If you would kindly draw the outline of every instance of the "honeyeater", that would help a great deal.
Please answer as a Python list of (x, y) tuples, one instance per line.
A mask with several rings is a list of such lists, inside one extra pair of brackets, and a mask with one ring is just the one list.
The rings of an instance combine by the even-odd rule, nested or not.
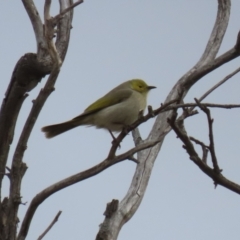
[(93, 126), (97, 128), (101, 128), (106, 129), (110, 132), (113, 137), (112, 132), (119, 132), (125, 127), (130, 125), (138, 119), (139, 112), (145, 109), (147, 104), (147, 96), (150, 90), (157, 87), (153, 86), (148, 86), (143, 80), (139, 79), (132, 79), (121, 84), (110, 91), (105, 95), (96, 101), (86, 108), (84, 112), (76, 117), (68, 121), (62, 123), (46, 126), (41, 129), (45, 134), (47, 138), (51, 138), (56, 136), (76, 127), (84, 125)]

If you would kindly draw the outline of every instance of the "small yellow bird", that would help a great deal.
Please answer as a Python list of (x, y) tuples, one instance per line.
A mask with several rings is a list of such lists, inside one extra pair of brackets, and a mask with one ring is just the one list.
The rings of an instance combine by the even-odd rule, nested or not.
[(92, 104), (80, 115), (76, 117), (69, 121), (58, 124), (46, 126), (42, 128), (42, 130), (47, 138), (51, 138), (56, 136), (69, 130), (82, 125), (94, 126), (97, 128), (103, 128), (108, 130), (114, 139), (112, 132), (120, 132), (125, 127), (130, 125), (135, 122), (138, 118), (139, 112), (145, 109), (147, 104), (147, 95), (150, 90), (157, 87), (153, 86), (148, 86), (143, 80), (139, 79), (132, 79), (121, 84), (96, 101)]

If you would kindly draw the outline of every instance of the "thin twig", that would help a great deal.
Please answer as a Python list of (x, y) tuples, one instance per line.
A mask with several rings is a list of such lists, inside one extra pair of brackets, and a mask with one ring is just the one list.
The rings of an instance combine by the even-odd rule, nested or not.
[(168, 122), (174, 131), (184, 144), (184, 149), (186, 149), (190, 159), (207, 175), (214, 180), (214, 184), (218, 184), (236, 193), (240, 194), (240, 185), (236, 184), (236, 183), (229, 180), (222, 175), (221, 172), (219, 173), (216, 172), (215, 169), (210, 168), (205, 162), (200, 159), (197, 153), (194, 148), (193, 144), (192, 144), (190, 139), (187, 135), (186, 131), (183, 129), (184, 127), (183, 123), (180, 128), (179, 124), (178, 126), (176, 119), (172, 118), (167, 120), (169, 121)]
[[(195, 107), (199, 105), (195, 103), (185, 103), (183, 104), (179, 104), (170, 106), (164, 109), (160, 109), (160, 108), (153, 111), (153, 113), (159, 114), (159, 113), (180, 108), (187, 107)], [(240, 108), (240, 104), (222, 104), (206, 103), (201, 103), (201, 105), (205, 107), (220, 108), (228, 109), (235, 108)]]
[(70, 6), (62, 11), (62, 12), (58, 14), (53, 18), (53, 21), (56, 25), (57, 23), (64, 15), (75, 7), (84, 2), (83, 0), (80, 0), (74, 3)]
[(137, 164), (140, 162), (132, 155), (133, 156), (129, 156), (128, 159), (129, 160), (135, 162)]
[(61, 215), (62, 211), (59, 211), (53, 220), (44, 232), (39, 236), (37, 240), (39, 240), (43, 239), (43, 238), (50, 230), (53, 226), (58, 220), (59, 216)]
[(240, 71), (240, 67), (238, 68), (234, 71), (228, 75), (216, 84), (205, 93), (198, 99), (200, 102), (204, 99), (211, 93), (216, 89), (223, 84), (228, 80), (238, 73)]
[(202, 147), (202, 153), (203, 151), (202, 160), (204, 163), (207, 163), (207, 159), (208, 151), (209, 147), (204, 144), (204, 143), (193, 137), (189, 137), (189, 139)]
[[(228, 80), (238, 73), (240, 71), (240, 67), (238, 68), (234, 71), (225, 77), (211, 88), (201, 96), (198, 100), (199, 102), (203, 102), (201, 101), (203, 100), (211, 93), (223, 84)], [(188, 110), (189, 112), (193, 111), (193, 109), (197, 106), (193, 106)], [(215, 106), (207, 106), (210, 107), (217, 107)]]
[(213, 119), (211, 118), (211, 114), (209, 109), (201, 104), (195, 97), (195, 100), (201, 110), (207, 115), (209, 130), (209, 139), (210, 143), (209, 145), (209, 149), (211, 156), (214, 169), (216, 173), (220, 173), (222, 170), (219, 168), (215, 151), (214, 137), (213, 134)]

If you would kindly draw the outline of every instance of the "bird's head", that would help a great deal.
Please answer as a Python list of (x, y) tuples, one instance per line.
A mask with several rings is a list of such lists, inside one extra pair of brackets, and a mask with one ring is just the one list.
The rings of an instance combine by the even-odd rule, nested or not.
[(129, 81), (130, 83), (130, 87), (134, 90), (140, 93), (145, 95), (146, 94), (152, 89), (157, 88), (154, 86), (148, 86), (145, 81), (144, 81), (140, 79), (134, 79)]

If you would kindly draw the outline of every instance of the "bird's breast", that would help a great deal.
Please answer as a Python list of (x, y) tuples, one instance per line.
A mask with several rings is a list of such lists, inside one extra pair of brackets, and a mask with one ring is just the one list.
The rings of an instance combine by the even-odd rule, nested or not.
[(94, 122), (93, 125), (94, 125), (98, 128), (104, 128), (108, 129), (112, 131), (121, 131), (124, 126), (126, 126), (130, 125), (137, 120), (139, 115), (139, 111), (144, 110), (146, 106), (146, 101), (143, 96), (139, 93), (138, 92), (134, 92), (129, 98), (119, 103), (109, 107), (103, 109), (95, 114), (94, 118)]

